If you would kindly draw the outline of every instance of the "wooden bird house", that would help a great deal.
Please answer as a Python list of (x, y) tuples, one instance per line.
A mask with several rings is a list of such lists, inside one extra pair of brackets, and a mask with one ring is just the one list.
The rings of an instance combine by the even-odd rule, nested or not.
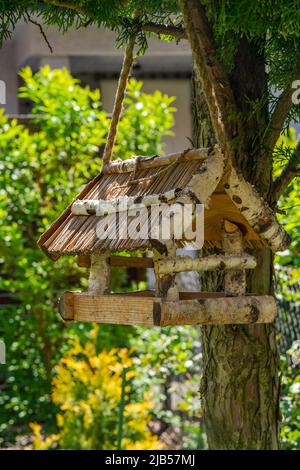
[[(87, 185), (75, 200), (40, 238), (39, 245), (54, 261), (63, 255), (79, 255), (79, 263), (90, 268), (89, 291), (85, 293), (75, 292), (66, 292), (61, 300), (61, 315), (66, 320), (143, 325), (213, 324), (272, 322), (277, 311), (273, 296), (246, 294), (245, 270), (256, 268), (256, 258), (247, 252), (256, 247), (270, 247), (273, 251), (285, 249), (289, 242), (289, 237), (277, 221), (272, 211), (252, 186), (232, 168), (228, 173), (224, 173), (225, 163), (223, 155), (218, 146), (212, 149), (194, 149), (182, 153), (160, 157), (142, 157), (108, 164), (102, 173)], [(220, 253), (205, 257), (192, 258), (183, 256), (176, 256), (176, 248), (186, 245), (187, 240), (135, 239), (128, 238), (98, 239), (97, 227), (106, 216), (107, 202), (131, 201), (148, 208), (162, 200), (165, 204), (200, 202), (204, 204), (204, 242), (206, 246), (219, 248)], [(112, 294), (110, 286), (111, 270), (112, 266), (141, 267), (154, 267), (156, 281), (156, 290), (123, 294)], [(179, 292), (176, 280), (178, 273), (186, 271), (209, 271), (222, 269), (225, 273), (224, 293)], [(150, 250), (153, 254), (153, 258), (115, 256), (120, 252), (131, 252), (138, 250)]]
[[(255, 268), (257, 259), (250, 253), (253, 248), (269, 248), (275, 251), (284, 250), (289, 244), (289, 237), (277, 220), (272, 210), (252, 186), (237, 171), (219, 147), (187, 150), (181, 153), (164, 156), (136, 157), (123, 161), (111, 161), (112, 153), (132, 58), (134, 41), (132, 39), (127, 47), (118, 89), (110, 128), (104, 153), (102, 172), (86, 186), (72, 203), (40, 238), (38, 244), (51, 259), (55, 260), (64, 255), (78, 255), (80, 264), (90, 268), (88, 292), (66, 292), (60, 302), (60, 313), (64, 320), (137, 325), (222, 324), (263, 323), (272, 322), (276, 314), (275, 297), (266, 295), (246, 294), (246, 270)], [(164, 212), (159, 212), (154, 221), (151, 217), (151, 227), (156, 226), (156, 236), (144, 230), (147, 220), (140, 222), (141, 237), (132, 237), (123, 233), (122, 208), (125, 203), (127, 208), (133, 206), (145, 208), (146, 219), (152, 207), (162, 204), (166, 208), (174, 204), (184, 205), (189, 204), (193, 207), (192, 220), (199, 204), (204, 206), (204, 246), (218, 248), (218, 254), (202, 257), (176, 256), (176, 249), (190, 242), (184, 237), (175, 237), (175, 227), (169, 238), (163, 238), (161, 228)], [(156, 283), (155, 291), (111, 293), (111, 270), (113, 266), (154, 268)], [(186, 271), (221, 271), (225, 273), (224, 292), (180, 292), (177, 283), (178, 273)], [(117, 256), (120, 252), (129, 254), (138, 250), (152, 252), (152, 257)], [(116, 226), (107, 222), (107, 214), (118, 216)], [(117, 228), (118, 236), (109, 236)], [(99, 237), (99, 231), (108, 235)]]

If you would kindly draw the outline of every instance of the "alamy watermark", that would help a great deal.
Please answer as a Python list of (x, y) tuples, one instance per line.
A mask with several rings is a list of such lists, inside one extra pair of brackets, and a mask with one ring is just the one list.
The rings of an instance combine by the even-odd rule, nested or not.
[(120, 240), (124, 239), (137, 240), (142, 240), (153, 239), (162, 241), (173, 240), (183, 240), (196, 249), (201, 249), (204, 242), (204, 204), (182, 204), (178, 203), (170, 204), (165, 203), (151, 205), (147, 207), (140, 204), (133, 204), (127, 205), (126, 200), (117, 205), (111, 204), (107, 201), (104, 208), (102, 204), (95, 214), (102, 217), (96, 225), (96, 232), (98, 239), (105, 240)]
[(2, 80), (0, 80), (0, 105), (5, 105), (6, 103), (6, 85), (4, 81)]
[(295, 90), (292, 94), (292, 103), (296, 105), (300, 104), (300, 80), (296, 80), (292, 82), (292, 89), (296, 89)]

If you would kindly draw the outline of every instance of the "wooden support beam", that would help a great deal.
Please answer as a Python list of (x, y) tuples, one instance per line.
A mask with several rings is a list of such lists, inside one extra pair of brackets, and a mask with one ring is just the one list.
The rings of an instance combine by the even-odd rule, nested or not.
[(73, 321), (74, 319), (74, 300), (76, 292), (65, 292), (61, 298), (59, 300), (58, 308), (61, 318), (65, 321)]
[(69, 291), (62, 298), (59, 305), (61, 317), (65, 320), (73, 319), (75, 321), (92, 322), (113, 324), (134, 325), (139, 325), (154, 326), (154, 316), (157, 302), (160, 305), (160, 300), (153, 297), (118, 295), (93, 295), (89, 293), (78, 293), (74, 292), (71, 299)]
[(90, 255), (78, 255), (77, 258), (77, 265), (80, 267), (86, 268), (90, 268), (91, 263), (91, 259)]
[(178, 161), (190, 161), (197, 160), (202, 161), (206, 160), (209, 154), (209, 148), (202, 148), (198, 149), (193, 149), (187, 150), (183, 152), (170, 154), (169, 155), (161, 156), (153, 155), (155, 156), (147, 156), (135, 157), (125, 160), (119, 161), (115, 161), (105, 165), (103, 169), (103, 174), (114, 174), (131, 172), (133, 171), (154, 168), (162, 166), (169, 165)]
[(229, 256), (223, 255), (213, 255), (201, 258), (193, 258), (185, 256), (179, 257), (172, 259), (157, 260), (158, 275), (162, 275), (171, 273), (175, 273), (191, 271), (214, 271), (225, 270), (248, 269), (254, 269), (256, 266), (256, 260), (253, 256), (246, 254)]
[(110, 259), (110, 264), (111, 266), (120, 267), (126, 267), (142, 269), (147, 268), (154, 268), (153, 259), (149, 257), (145, 257), (117, 256), (111, 256)]
[[(235, 256), (241, 257), (244, 256), (243, 249), (243, 235), (241, 231), (237, 225), (227, 220), (224, 220), (222, 245), (225, 255), (229, 259)], [(229, 296), (233, 296), (234, 295), (238, 296), (243, 295), (246, 291), (246, 273), (244, 267), (237, 267), (237, 269), (233, 269), (225, 272), (225, 294)]]
[(174, 301), (179, 299), (179, 294), (178, 287), (177, 278), (176, 274), (172, 273), (160, 274), (158, 267), (158, 261), (162, 260), (166, 260), (170, 257), (176, 257), (176, 246), (174, 240), (163, 241), (156, 242), (156, 246), (153, 247), (153, 251), (154, 269), (156, 284), (156, 296), (165, 299)]
[(93, 295), (88, 293), (66, 292), (60, 302), (60, 314), (64, 320), (132, 325), (160, 326), (179, 325), (192, 325), (203, 324), (212, 325), (270, 323), (274, 321), (276, 314), (276, 303), (273, 296), (254, 296), (226, 297), (212, 293), (199, 294), (199, 299), (172, 301), (165, 301), (159, 298), (133, 295), (116, 294), (108, 295)]
[[(153, 263), (153, 259), (149, 257), (117, 256), (109, 256), (109, 262), (110, 266), (115, 267), (124, 267), (142, 269), (149, 268), (153, 268), (154, 264)], [(89, 268), (91, 264), (90, 255), (79, 255), (77, 258), (77, 262), (78, 266), (83, 267)]]
[(89, 279), (89, 293), (94, 294), (109, 294), (111, 290), (111, 268), (109, 264), (109, 252), (105, 253), (93, 253), (91, 256), (91, 263)]

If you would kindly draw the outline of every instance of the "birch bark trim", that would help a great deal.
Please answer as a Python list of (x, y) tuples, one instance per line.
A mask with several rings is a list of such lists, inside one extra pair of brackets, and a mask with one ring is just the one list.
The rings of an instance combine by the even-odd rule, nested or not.
[(194, 195), (197, 200), (193, 201), (200, 203), (200, 202), (204, 204), (208, 202), (209, 198), (215, 190), (221, 179), (222, 178), (225, 166), (225, 162), (224, 155), (221, 151), (219, 146), (215, 145), (210, 153), (209, 157), (199, 169), (197, 173), (195, 173), (185, 191), (186, 194)]
[(93, 253), (91, 256), (91, 263), (88, 288), (89, 293), (94, 295), (109, 294), (111, 290), (111, 268), (109, 262), (110, 252), (106, 253)]
[(271, 249), (275, 252), (285, 250), (289, 246), (291, 239), (277, 220), (273, 212), (266, 202), (258, 193), (254, 187), (250, 183), (246, 182), (242, 175), (238, 174), (232, 166), (228, 179), (227, 184), (225, 184), (225, 190), (241, 213), (253, 228), (260, 236), (268, 241)]
[(105, 165), (103, 169), (103, 174), (115, 174), (131, 172), (138, 170), (160, 167), (161, 166), (169, 165), (178, 161), (196, 161), (194, 160), (204, 161), (208, 157), (210, 149), (208, 148), (201, 148), (197, 149), (193, 149), (182, 152), (170, 154), (163, 156), (136, 156), (127, 160), (115, 161)]
[(159, 275), (174, 273), (193, 271), (214, 271), (225, 270), (248, 269), (254, 269), (256, 266), (256, 258), (250, 255), (247, 254), (243, 255), (235, 255), (231, 256), (221, 255), (213, 255), (201, 258), (181, 257), (170, 259), (158, 260), (157, 263)]
[(131, 197), (125, 196), (120, 197), (113, 200), (76, 200), (72, 205), (71, 211), (75, 215), (91, 215), (102, 216), (106, 214), (116, 213), (125, 210), (136, 209), (144, 207), (166, 203), (178, 197), (182, 192), (182, 188), (177, 188), (166, 192), (165, 193)]
[(276, 314), (276, 304), (275, 299), (271, 296), (242, 296), (240, 297), (225, 297), (183, 301), (177, 302), (163, 302), (162, 306), (160, 322), (160, 326), (191, 325), (201, 324), (214, 325), (237, 324), (266, 323), (270, 323), (274, 321)]

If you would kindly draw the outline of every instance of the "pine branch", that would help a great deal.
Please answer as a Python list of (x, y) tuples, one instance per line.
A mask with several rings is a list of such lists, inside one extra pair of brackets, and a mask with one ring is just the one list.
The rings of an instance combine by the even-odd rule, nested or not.
[[(182, 39), (186, 39), (187, 37), (185, 30), (179, 26), (172, 25), (172, 24), (167, 25), (159, 24), (152, 22), (142, 23), (139, 26), (142, 31), (154, 33), (160, 35), (165, 35), (172, 36), (178, 40)], [(46, 0), (44, 3), (63, 8), (75, 10), (79, 13), (84, 16), (88, 16), (84, 9), (79, 5), (68, 1), (52, 0)], [(88, 20), (91, 21), (92, 19)]]
[(27, 21), (35, 25), (39, 28), (41, 34), (49, 49), (52, 55), (53, 52), (53, 49), (46, 35), (46, 34), (43, 29), (42, 25), (36, 21), (33, 20), (27, 12), (26, 17)]
[(141, 29), (146, 32), (150, 32), (155, 33), (159, 35), (165, 35), (172, 36), (178, 40), (183, 39), (187, 39), (187, 35), (185, 29), (178, 26), (172, 25), (165, 25), (157, 24), (152, 22), (148, 22), (150, 23), (141, 24)]
[(274, 182), (273, 187), (275, 198), (275, 200), (278, 200), (285, 190), (295, 177), (300, 176), (300, 141), (299, 141), (290, 158), (282, 172), (276, 179)]
[(53, 0), (45, 0), (44, 3), (59, 7), (67, 9), (70, 9), (75, 10), (79, 13), (85, 16), (86, 16), (86, 14), (83, 8), (79, 5), (78, 4), (67, 1)]
[(213, 127), (218, 141), (226, 156), (233, 158), (230, 144), (232, 139), (237, 134), (234, 118), (237, 114), (235, 101), (226, 71), (218, 59), (213, 37), (212, 31), (203, 6), (199, 0), (178, 0), (183, 14), (186, 32), (190, 42), (196, 67), (197, 67), (203, 90), (208, 106)]
[(295, 90), (292, 86), (292, 82), (298, 78), (300, 71), (300, 57), (296, 64), (295, 68), (291, 82), (287, 87), (281, 94), (278, 99), (270, 120), (268, 127), (268, 131), (266, 143), (266, 147), (270, 153), (272, 153), (283, 129), (284, 124), (293, 105), (292, 96)]
[(268, 136), (266, 143), (266, 147), (268, 151), (272, 153), (276, 144), (281, 133), (286, 119), (293, 105), (292, 100), (292, 95), (295, 91), (290, 85), (283, 91), (279, 97), (273, 112), (270, 122), (268, 126), (269, 131)]

